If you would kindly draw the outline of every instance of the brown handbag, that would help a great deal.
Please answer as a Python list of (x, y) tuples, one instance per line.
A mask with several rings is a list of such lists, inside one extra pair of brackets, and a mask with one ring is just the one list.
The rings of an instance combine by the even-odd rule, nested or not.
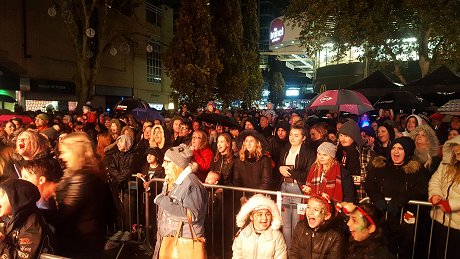
[(181, 236), (181, 232), (184, 222), (181, 222), (179, 225), (175, 235), (169, 235), (162, 238), (159, 254), (159, 259), (207, 259), (207, 256), (205, 244), (205, 238), (202, 237), (198, 238), (192, 226), (192, 220), (191, 213), (187, 208), (187, 219), (191, 234), (193, 238), (186, 238)]

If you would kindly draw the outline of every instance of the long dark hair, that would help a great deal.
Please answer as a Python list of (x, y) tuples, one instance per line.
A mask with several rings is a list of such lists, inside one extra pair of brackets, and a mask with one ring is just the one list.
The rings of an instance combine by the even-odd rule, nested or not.
[[(228, 143), (229, 143), (228, 152), (226, 156), (226, 161), (224, 161), (228, 164), (231, 164), (233, 161), (233, 157), (232, 140), (231, 136), (227, 133), (222, 133), (218, 135), (218, 138), (222, 136), (222, 138), (223, 136)], [(214, 162), (216, 162), (220, 159), (222, 155), (217, 151), (214, 158)]]

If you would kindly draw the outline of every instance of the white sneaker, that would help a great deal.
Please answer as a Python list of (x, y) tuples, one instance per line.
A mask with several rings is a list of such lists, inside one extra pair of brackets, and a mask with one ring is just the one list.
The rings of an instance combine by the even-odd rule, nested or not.
[(123, 236), (123, 232), (121, 231), (116, 232), (113, 236), (112, 235), (109, 239), (109, 240), (114, 241), (116, 241), (121, 240), (119, 239)]
[(120, 241), (129, 241), (131, 236), (131, 233), (129, 231), (125, 231), (120, 239)]

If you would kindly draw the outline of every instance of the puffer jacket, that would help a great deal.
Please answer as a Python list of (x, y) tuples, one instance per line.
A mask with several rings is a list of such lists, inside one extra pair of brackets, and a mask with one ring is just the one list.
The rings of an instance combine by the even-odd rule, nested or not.
[(5, 237), (0, 243), (0, 258), (39, 258), (41, 253), (55, 253), (54, 236), (43, 218), (35, 204), (40, 198), (40, 194), (37, 188), (32, 184), (24, 180), (18, 179), (13, 179), (3, 182), (0, 187), (5, 191), (11, 204), (12, 216), (2, 232)]
[(338, 231), (326, 225), (319, 228), (316, 231), (309, 227), (307, 219), (298, 222), (294, 230), (291, 247), (289, 249), (289, 259), (303, 259), (344, 258), (344, 238)]
[(248, 224), (239, 234), (235, 239), (232, 246), (233, 254), (233, 259), (287, 259), (287, 250), (285, 241), (283, 235), (280, 231), (269, 228), (261, 233), (260, 235), (257, 235), (253, 228), (253, 224)]
[(460, 231), (460, 183), (453, 183), (452, 177), (447, 176), (448, 168), (452, 158), (452, 147), (460, 143), (460, 136), (458, 136), (444, 143), (443, 150), (443, 160), (438, 169), (433, 175), (429, 183), (428, 194), (429, 198), (435, 195), (440, 195), (442, 198), (447, 200), (453, 213), (445, 213), (439, 209), (431, 211), (431, 216), (433, 219), (446, 226), (450, 226)]

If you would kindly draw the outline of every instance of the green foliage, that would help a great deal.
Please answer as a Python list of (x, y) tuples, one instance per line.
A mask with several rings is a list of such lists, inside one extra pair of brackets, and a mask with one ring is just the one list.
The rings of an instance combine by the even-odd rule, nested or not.
[(284, 105), (283, 104), (284, 99), (285, 95), (285, 82), (281, 72), (273, 72), (273, 76), (269, 86), (269, 90), (270, 92), (269, 97), (269, 101), (273, 103), (275, 108), (276, 107)]
[(216, 0), (211, 2), (212, 17), (213, 15), (212, 23), (213, 33), (216, 38), (216, 46), (220, 53), (219, 57), (223, 65), (223, 71), (218, 75), (216, 93), (218, 99), (222, 100), (224, 109), (228, 107), (231, 101), (235, 100), (243, 96), (243, 93), (247, 90), (248, 78), (249, 77), (247, 67), (246, 51), (242, 42), (243, 35), (242, 18), (240, 5), (239, 1), (231, 0)]
[(248, 86), (242, 97), (244, 102), (250, 107), (252, 106), (252, 102), (261, 98), (263, 83), (262, 73), (260, 68), (259, 43), (259, 22), (257, 12), (257, 0), (247, 0), (246, 7), (242, 9), (243, 17), (243, 25), (244, 45), (246, 49), (246, 69), (248, 73)]
[[(405, 77), (401, 74), (400, 67), (407, 61), (418, 59), (422, 75), (425, 75), (442, 64), (452, 65), (459, 68), (460, 30), (460, 1), (454, 0), (433, 1), (429, 0), (291, 0), (291, 4), (287, 8), (285, 16), (294, 25), (302, 28), (300, 40), (310, 55), (323, 48), (323, 44), (330, 43), (334, 44), (334, 49), (340, 53), (339, 58), (353, 46), (364, 47), (365, 52), (363, 56), (371, 61), (383, 64), (392, 63), (395, 69), (395, 74), (405, 83)], [(414, 38), (415, 42), (408, 42), (407, 38)]]
[(213, 97), (214, 89), (216, 85), (216, 78), (222, 69), (215, 46), (215, 39), (211, 31), (211, 22), (205, 0), (189, 0), (182, 1), (176, 26), (176, 33), (170, 48), (167, 52), (164, 57), (166, 72), (172, 81), (171, 87), (179, 94), (181, 99), (185, 101), (190, 109), (193, 110), (202, 106)]

